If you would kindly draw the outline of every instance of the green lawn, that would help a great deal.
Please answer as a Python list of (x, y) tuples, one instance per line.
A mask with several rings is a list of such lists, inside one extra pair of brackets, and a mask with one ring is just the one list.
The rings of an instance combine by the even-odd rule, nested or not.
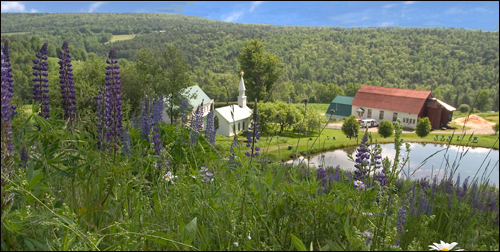
[(321, 114), (325, 114), (330, 104), (316, 103), (308, 103), (307, 106), (308, 109), (312, 109), (317, 111)]
[(109, 41), (104, 44), (111, 43), (117, 41), (127, 40), (132, 39), (137, 35), (134, 34), (129, 34), (125, 35), (113, 35), (112, 39)]

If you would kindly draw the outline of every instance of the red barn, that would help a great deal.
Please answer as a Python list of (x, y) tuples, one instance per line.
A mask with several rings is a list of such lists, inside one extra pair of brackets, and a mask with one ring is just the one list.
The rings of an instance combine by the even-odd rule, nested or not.
[(352, 102), (352, 114), (364, 119), (373, 119), (380, 120), (384, 119), (395, 122), (399, 118), (405, 128), (409, 128), (414, 129), (418, 118), (424, 117), (428, 117), (431, 123), (433, 129), (441, 128), (451, 121), (453, 112), (455, 108), (434, 97), (430, 91), (416, 90), (363, 85), (356, 94)]

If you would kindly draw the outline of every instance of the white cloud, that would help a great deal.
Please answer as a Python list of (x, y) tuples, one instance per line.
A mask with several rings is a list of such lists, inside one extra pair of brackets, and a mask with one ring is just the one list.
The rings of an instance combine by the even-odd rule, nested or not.
[(238, 11), (234, 10), (228, 17), (226, 17), (224, 21), (229, 22), (233, 22), (237, 20), (243, 13), (243, 11)]
[(1, 12), (26, 12), (26, 8), (25, 5), (19, 2), (1, 2)]
[(395, 4), (386, 4), (388, 5), (384, 5), (383, 8), (391, 8), (397, 5)]
[(453, 7), (449, 9), (444, 13), (447, 14), (464, 14), (468, 12), (456, 7)]
[(416, 3), (416, 1), (406, 1), (403, 3), (408, 5)]
[(378, 25), (380, 26), (390, 26), (394, 25), (394, 22), (393, 22), (387, 21), (389, 22), (383, 22)]
[(91, 4), (89, 8), (89, 12), (91, 13), (92, 12), (96, 9), (100, 7), (101, 5), (105, 3), (106, 2), (97, 2), (92, 4)]
[(39, 12), (37, 10), (33, 9), (30, 10), (31, 13), (34, 13)]
[(258, 6), (264, 2), (262, 1), (255, 1), (253, 2), (252, 3), (250, 8), (250, 12), (254, 12), (252, 11)]
[(361, 19), (362, 21), (370, 19), (371, 18), (366, 16)]

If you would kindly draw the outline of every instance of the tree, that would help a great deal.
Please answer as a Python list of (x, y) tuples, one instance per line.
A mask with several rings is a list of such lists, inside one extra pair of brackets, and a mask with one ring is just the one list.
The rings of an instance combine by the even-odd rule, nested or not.
[(492, 126), (492, 127), (495, 132), (496, 135), (499, 131), (499, 123), (497, 122), (496, 124)]
[(350, 83), (345, 86), (345, 95), (348, 96), (352, 96), (352, 97), (356, 95), (357, 91), (361, 88), (362, 84), (356, 83)]
[(460, 104), (459, 108), (457, 109), (462, 113), (466, 113), (470, 110), (470, 106), (466, 104)]
[(423, 117), (425, 118), (418, 118), (416, 128), (416, 134), (420, 137), (422, 138), (428, 135), (430, 132), (432, 128), (431, 125), (431, 123), (428, 117)]
[(170, 44), (168, 44), (166, 49), (162, 53), (164, 61), (164, 71), (165, 77), (158, 85), (158, 93), (165, 95), (167, 108), (168, 108), (170, 112), (171, 121), (173, 124), (175, 119), (174, 112), (174, 107), (180, 107), (183, 98), (184, 99), (188, 97), (182, 97), (181, 90), (188, 87), (190, 83), (190, 74), (188, 65), (180, 53), (177, 48)]
[(351, 139), (352, 137), (356, 137), (358, 134), (360, 127), (360, 125), (357, 119), (354, 115), (352, 115), (345, 119), (341, 129), (344, 134)]
[(490, 110), (492, 105), (490, 97), (490, 91), (486, 89), (482, 89), (484, 90), (480, 90), (477, 99), (476, 104), (476, 108), (480, 111), (485, 111)]
[(262, 100), (266, 101), (270, 98), (270, 94), (281, 72), (279, 58), (275, 55), (269, 53), (264, 50), (264, 45), (257, 39), (248, 41), (239, 56), (238, 61), (245, 74), (245, 80), (248, 99), (251, 100), (257, 99), (258, 101)]
[(394, 127), (393, 123), (389, 121), (384, 119), (385, 120), (381, 120), (378, 127), (378, 133), (384, 137), (385, 138), (386, 138), (392, 135), (394, 131)]

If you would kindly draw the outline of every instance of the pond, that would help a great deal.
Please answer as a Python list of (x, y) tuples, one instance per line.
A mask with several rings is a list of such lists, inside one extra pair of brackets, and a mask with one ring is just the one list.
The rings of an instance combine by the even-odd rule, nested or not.
[[(489, 183), (499, 186), (499, 151), (485, 148), (476, 148), (460, 146), (450, 146), (446, 153), (446, 145), (433, 143), (410, 143), (410, 158), (404, 169), (407, 175), (410, 168), (410, 174), (418, 168), (425, 159), (437, 151), (443, 150), (427, 160), (425, 164), (414, 173), (411, 179), (419, 179), (436, 175), (441, 179), (444, 174), (447, 160), (450, 167), (458, 167), (455, 174), (455, 178), (460, 173), (461, 181), (470, 176), (469, 183), (478, 171), (477, 176), (481, 181), (481, 177), (486, 169), (485, 177), (489, 175)], [(349, 159), (347, 155), (355, 155), (356, 146), (311, 155), (310, 166), (313, 167), (322, 164), (322, 155), (324, 155), (324, 162), (326, 166), (331, 166), (335, 167), (339, 164), (342, 169), (354, 171), (354, 162)], [(392, 162), (395, 155), (394, 143), (381, 144), (382, 152), (382, 158), (388, 157)], [(400, 157), (406, 157), (407, 153), (405, 147), (403, 146)], [(301, 160), (307, 164), (307, 159)], [(292, 160), (286, 162), (292, 165)], [(293, 164), (299, 164), (296, 160)]]

